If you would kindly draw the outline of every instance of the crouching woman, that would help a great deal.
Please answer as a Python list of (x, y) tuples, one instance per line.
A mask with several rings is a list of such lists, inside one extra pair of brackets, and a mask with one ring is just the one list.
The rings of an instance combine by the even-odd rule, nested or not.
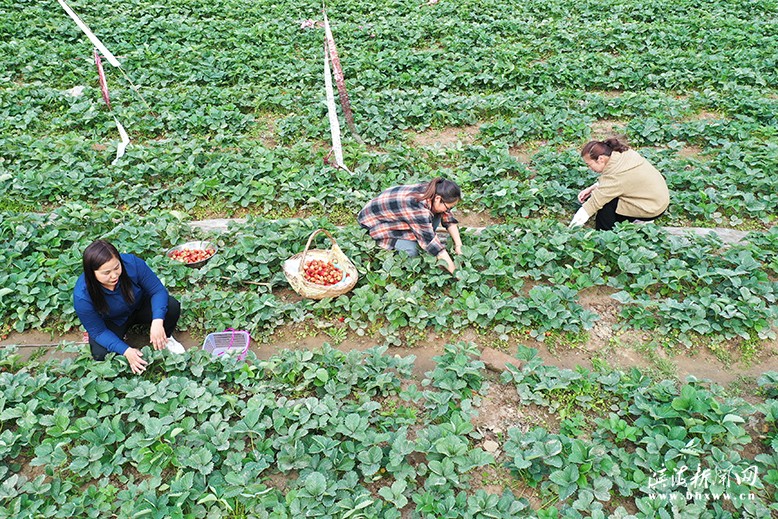
[(133, 324), (150, 324), (149, 341), (158, 350), (165, 348), (177, 353), (183, 353), (184, 349), (172, 336), (180, 315), (180, 304), (168, 292), (157, 276), (143, 260), (131, 254), (120, 254), (112, 244), (103, 240), (97, 240), (89, 245), (83, 252), (83, 272), (76, 282), (73, 297), (75, 311), (88, 334), (92, 356), (96, 360), (103, 360), (109, 351), (125, 356), (134, 374), (143, 373), (147, 364), (140, 350), (132, 347), (125, 342), (124, 335)]
[(578, 194), (578, 200), (583, 204), (570, 223), (570, 227), (581, 226), (596, 212), (595, 225), (597, 230), (612, 230), (616, 222), (631, 221), (651, 221), (663, 214), (669, 205), (669, 191), (665, 180), (661, 173), (643, 157), (614, 137), (603, 141), (591, 141), (582, 148), (581, 155), (590, 170), (600, 175), (598, 181)]
[(461, 254), (462, 244), (458, 228), (458, 222), (450, 210), (461, 200), (461, 190), (455, 182), (438, 177), (429, 182), (419, 184), (395, 186), (384, 191), (365, 206), (358, 215), (358, 222), (382, 248), (390, 250), (400, 250), (413, 257), (418, 255), (419, 247), (432, 255), (445, 262), (446, 268), (451, 274), (456, 270), (452, 259), (436, 233), (436, 229), (440, 224), (446, 229), (453, 242), (455, 254)]

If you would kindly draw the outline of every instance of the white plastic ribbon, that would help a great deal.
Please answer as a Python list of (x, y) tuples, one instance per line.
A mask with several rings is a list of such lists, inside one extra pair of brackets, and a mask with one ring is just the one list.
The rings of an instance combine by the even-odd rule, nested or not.
[[(58, 2), (65, 11), (89, 39), (97, 50), (94, 55), (97, 68), (100, 86), (104, 100), (110, 111), (112, 111), (110, 103), (109, 93), (99, 54), (102, 54), (111, 65), (121, 70), (121, 64), (117, 59), (91, 30), (70, 7), (64, 0), (58, 0)], [(116, 157), (111, 164), (115, 165), (120, 158), (124, 155), (127, 147), (131, 143), (127, 131), (114, 114), (114, 120), (121, 139), (117, 147)]]
[(330, 59), (327, 45), (325, 42), (324, 49), (324, 76), (329, 120), (331, 132), (333, 154), (334, 154), (336, 165), (341, 168), (347, 169), (344, 164), (341, 140), (339, 122), (336, 109), (332, 79), (330, 68)]
[(88, 37), (95, 47), (97, 47), (106, 58), (112, 66), (119, 68), (121, 64), (97, 37), (86, 25), (70, 7), (66, 4), (64, 0), (58, 0), (59, 3), (67, 13)]
[(124, 155), (127, 145), (131, 143), (127, 133), (125, 129), (118, 119), (114, 115), (114, 119), (121, 138), (121, 141), (117, 147), (117, 152), (116, 157), (111, 164), (115, 165), (120, 158)]

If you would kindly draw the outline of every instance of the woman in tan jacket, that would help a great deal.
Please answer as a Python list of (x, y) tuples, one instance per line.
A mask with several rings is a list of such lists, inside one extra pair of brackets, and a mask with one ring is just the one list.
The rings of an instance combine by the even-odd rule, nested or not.
[(581, 156), (591, 170), (600, 175), (598, 182), (578, 193), (578, 200), (583, 204), (570, 223), (570, 227), (581, 226), (596, 212), (596, 230), (611, 230), (616, 222), (631, 221), (651, 221), (663, 214), (669, 205), (669, 192), (664, 178), (660, 172), (639, 154), (615, 138), (610, 138), (604, 141), (591, 141), (584, 146), (581, 152)]

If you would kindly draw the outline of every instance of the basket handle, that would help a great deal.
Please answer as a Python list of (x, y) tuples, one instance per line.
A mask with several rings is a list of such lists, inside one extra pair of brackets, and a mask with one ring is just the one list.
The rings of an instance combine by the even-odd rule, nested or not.
[(313, 240), (318, 234), (323, 232), (330, 240), (333, 246), (337, 246), (337, 242), (333, 237), (330, 232), (325, 229), (318, 229), (312, 233), (309, 238), (301, 257), (300, 262), (298, 269), (298, 273), (302, 273), (304, 268), (305, 263), (305, 259), (311, 244)]
[(250, 334), (248, 334), (248, 339), (245, 347), (243, 351), (239, 354), (238, 359), (239, 361), (243, 361), (249, 349), (251, 338)]

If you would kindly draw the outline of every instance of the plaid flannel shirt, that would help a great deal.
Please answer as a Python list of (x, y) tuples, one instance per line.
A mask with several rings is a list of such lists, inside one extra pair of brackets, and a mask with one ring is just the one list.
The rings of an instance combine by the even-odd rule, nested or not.
[[(369, 231), (370, 236), (384, 249), (393, 249), (397, 239), (416, 240), (420, 247), (435, 256), (445, 249), (432, 226), (433, 213), (430, 200), (421, 201), (417, 198), (423, 194), (428, 184), (423, 183), (412, 185), (398, 186), (387, 189), (365, 206), (358, 215), (358, 221), (361, 226)], [(441, 223), (446, 228), (458, 222), (450, 211), (441, 214)]]

